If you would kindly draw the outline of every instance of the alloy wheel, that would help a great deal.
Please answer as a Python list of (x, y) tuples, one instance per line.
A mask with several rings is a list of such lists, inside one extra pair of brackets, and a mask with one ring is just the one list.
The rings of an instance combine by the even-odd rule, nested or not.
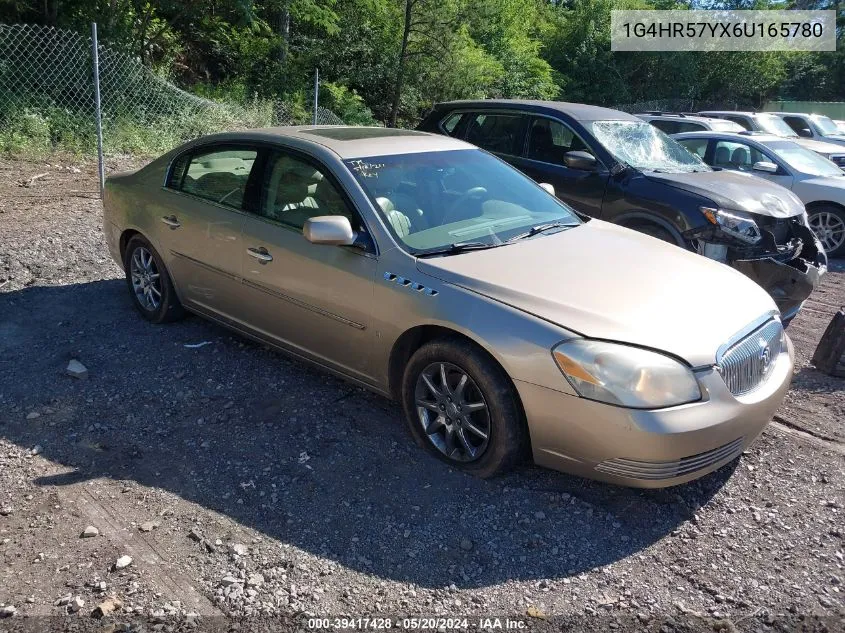
[(811, 228), (819, 239), (823, 246), (826, 252), (831, 253), (841, 247), (845, 241), (845, 221), (837, 215), (833, 213), (825, 211), (818, 211), (820, 212), (810, 213), (808, 220)]
[(449, 362), (437, 362), (429, 365), (418, 376), (415, 388), (415, 405), (419, 421), (427, 438), (443, 455), (455, 461), (470, 462), (479, 459), (488, 447), (491, 431), (491, 421), (488, 406), (476, 383), (464, 370)]
[(143, 308), (152, 313), (160, 307), (162, 296), (162, 290), (159, 272), (151, 252), (140, 245), (134, 250), (130, 264), (131, 283), (136, 297)]

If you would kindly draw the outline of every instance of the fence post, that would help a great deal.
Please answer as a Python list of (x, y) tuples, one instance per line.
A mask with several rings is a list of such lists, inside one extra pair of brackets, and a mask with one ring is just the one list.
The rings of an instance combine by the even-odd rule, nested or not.
[(315, 67), (314, 86), (314, 100), (313, 121), (313, 125), (317, 126), (318, 120), (318, 103), (319, 81), (319, 69)]
[(105, 181), (103, 151), (103, 144), (101, 114), (98, 49), (97, 28), (96, 22), (92, 22), (92, 50), (93, 72), (95, 117), (98, 149), (98, 163), (99, 185), (101, 200), (104, 195), (104, 187)]

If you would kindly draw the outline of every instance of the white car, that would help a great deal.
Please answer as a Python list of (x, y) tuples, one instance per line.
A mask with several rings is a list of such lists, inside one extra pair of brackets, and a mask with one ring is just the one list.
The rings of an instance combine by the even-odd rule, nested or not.
[(802, 113), (778, 112), (774, 114), (782, 118), (785, 123), (797, 134), (802, 138), (813, 139), (845, 146), (845, 135), (833, 120), (824, 115)]
[(809, 224), (816, 234), (828, 254), (833, 257), (845, 255), (845, 173), (834, 163), (788, 139), (771, 135), (755, 135), (709, 132), (692, 132), (673, 135), (676, 140), (712, 167), (751, 173), (781, 185), (793, 191), (806, 206)]
[[(752, 134), (768, 134), (793, 140), (799, 145), (815, 152), (829, 159), (845, 171), (845, 147), (828, 139), (822, 140), (818, 137), (814, 138), (809, 138), (801, 136), (776, 113), (764, 112), (732, 111), (707, 111), (698, 113), (703, 116), (721, 118), (736, 123)], [(678, 133), (683, 131), (678, 129)]]

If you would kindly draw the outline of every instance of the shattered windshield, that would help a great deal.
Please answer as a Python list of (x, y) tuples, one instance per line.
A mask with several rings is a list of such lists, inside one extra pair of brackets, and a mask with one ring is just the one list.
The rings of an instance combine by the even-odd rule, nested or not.
[(614, 120), (592, 121), (589, 126), (597, 140), (618, 160), (639, 170), (673, 173), (712, 171), (701, 159), (656, 128), (646, 122)]

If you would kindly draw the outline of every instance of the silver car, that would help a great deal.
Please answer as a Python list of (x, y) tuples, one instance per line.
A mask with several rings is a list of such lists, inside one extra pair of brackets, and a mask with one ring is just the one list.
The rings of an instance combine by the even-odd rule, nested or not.
[(829, 256), (838, 257), (845, 255), (845, 173), (836, 164), (786, 138), (768, 135), (747, 136), (740, 134), (709, 132), (693, 132), (674, 135), (677, 141), (713, 167), (751, 173), (783, 186), (795, 193), (806, 206), (808, 224), (813, 230)]
[(640, 233), (579, 215), (538, 184), (495, 157), (459, 140), (417, 132), (376, 128), (302, 127), (248, 131), (207, 137), (178, 148), (136, 172), (112, 176), (106, 184), (104, 229), (112, 256), (125, 269), (130, 296), (141, 315), (153, 322), (175, 320), (189, 310), (401, 402), (410, 434), (436, 457), (478, 476), (495, 475), (529, 457), (547, 467), (631, 486), (665, 486), (692, 480), (733, 460), (759, 435), (783, 399), (792, 377), (792, 349), (771, 296), (740, 272)]

